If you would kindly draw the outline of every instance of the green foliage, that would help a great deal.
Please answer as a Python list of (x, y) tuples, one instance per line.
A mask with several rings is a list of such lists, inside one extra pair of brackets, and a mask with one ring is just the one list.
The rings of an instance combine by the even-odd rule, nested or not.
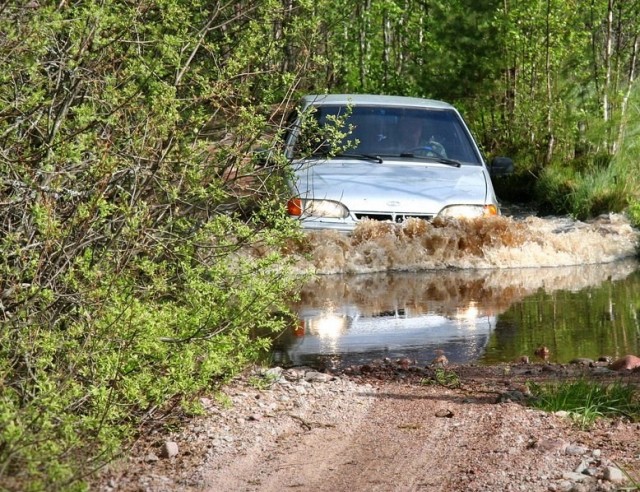
[(316, 109), (312, 107), (307, 108), (304, 113), (300, 115), (300, 134), (297, 139), (293, 154), (294, 158), (306, 158), (319, 155), (323, 157), (331, 157), (355, 147), (358, 142), (350, 138), (354, 128), (351, 124), (347, 125), (347, 120), (351, 113), (351, 109), (348, 105), (343, 114), (334, 115), (329, 113), (321, 122), (316, 114)]
[(608, 212), (621, 212), (627, 208), (629, 197), (629, 181), (620, 178), (613, 167), (602, 169), (597, 168), (593, 171), (584, 174), (573, 171), (570, 167), (552, 166), (545, 169), (536, 185), (535, 190), (541, 212), (569, 214), (579, 219), (584, 219)]
[(566, 213), (580, 219), (584, 219), (608, 212), (620, 212), (628, 209), (632, 222), (638, 224), (637, 203), (640, 197), (640, 148), (638, 144), (640, 133), (639, 117), (640, 113), (640, 86), (636, 85), (630, 94), (625, 122), (620, 137), (618, 145), (619, 149), (614, 156), (602, 152), (582, 157), (571, 162), (571, 166), (558, 163), (545, 168), (542, 172), (536, 185), (535, 193), (542, 210), (547, 212)]
[(536, 184), (535, 190), (540, 210), (544, 213), (554, 212), (559, 213), (569, 213), (571, 208), (570, 197), (576, 190), (575, 175), (569, 169), (559, 167), (555, 168), (547, 168)]
[(629, 491), (640, 490), (640, 478), (631, 473), (622, 466), (616, 463), (616, 467), (620, 469), (626, 477), (629, 483), (621, 490)]
[(277, 156), (281, 108), (269, 107), (290, 93), (297, 67), (288, 72), (273, 72), (280, 55), (258, 39), (283, 17), (280, 2), (241, 3), (223, 7), (179, 0), (124, 4), (120, 2), (11, 4), (2, 9), (0, 51), (5, 64), (0, 79), (0, 425), (0, 483), (13, 490), (82, 489), (82, 480), (120, 452), (122, 445), (154, 411), (172, 401), (182, 401), (185, 409), (195, 412), (194, 396), (225, 381), (268, 348), (267, 339), (252, 335), (280, 330), (288, 323), (286, 302), (294, 285), (279, 247), (298, 232), (281, 207), (283, 159), (273, 159), (269, 166), (256, 167), (252, 152), (255, 147), (272, 148)]
[(620, 135), (619, 148), (613, 160), (613, 164), (624, 185), (629, 201), (629, 206), (628, 210), (630, 218), (635, 227), (640, 227), (640, 85), (637, 81), (629, 94), (628, 109), (623, 122), (623, 130)]
[(573, 382), (541, 385), (530, 383), (529, 387), (533, 395), (531, 402), (532, 406), (551, 412), (564, 411), (569, 412), (572, 418), (579, 426), (586, 428), (592, 425), (596, 419), (603, 417), (626, 417), (635, 420), (640, 418), (640, 404), (635, 386), (615, 382), (607, 385), (583, 380)]
[[(132, 275), (104, 274), (91, 291), (92, 298), (101, 303), (97, 309), (87, 310), (91, 319), (70, 321), (64, 329), (6, 326), (0, 338), (4, 384), (2, 412), (3, 444), (2, 455), (8, 475), (29, 476), (35, 488), (46, 481), (61, 483), (72, 480), (77, 471), (73, 469), (80, 456), (94, 455), (99, 449), (101, 461), (115, 454), (129, 426), (143, 415), (178, 395), (193, 395), (224, 380), (241, 369), (267, 348), (266, 340), (253, 338), (251, 330), (276, 331), (285, 328), (286, 318), (269, 316), (275, 308), (282, 310), (280, 296), (292, 289), (287, 275), (272, 273), (276, 258), (255, 260), (237, 258), (231, 265), (220, 262), (210, 267), (160, 264), (144, 269), (150, 281), (144, 282)], [(184, 277), (178, 285), (167, 278), (169, 272)], [(82, 464), (90, 469), (99, 463)]]
[[(608, 13), (609, 3), (599, 0), (582, 9), (573, 2), (520, 3), (383, 0), (377, 2), (244, 0), (222, 4), (183, 0), (42, 2), (8, 2), (0, 11), (0, 55), (3, 61), (0, 90), (0, 482), (11, 489), (82, 488), (82, 479), (118, 452), (122, 442), (154, 409), (175, 398), (190, 406), (197, 392), (230, 376), (267, 347), (254, 333), (281, 329), (287, 323), (286, 299), (292, 286), (287, 270), (285, 243), (299, 234), (282, 209), (287, 163), (281, 153), (284, 116), (299, 92), (352, 91), (439, 97), (463, 108), (487, 155), (508, 152), (518, 159), (522, 175), (540, 177), (537, 192), (549, 209), (581, 217), (630, 206), (630, 216), (639, 222), (638, 86), (632, 91), (630, 81), (637, 10), (632, 1)], [(610, 51), (605, 28), (612, 13), (611, 33), (621, 41)], [(253, 153), (256, 148), (269, 149), (267, 166)], [(329, 137), (342, 138), (345, 133), (338, 123)]]
[(634, 227), (640, 228), (640, 201), (633, 201), (630, 205), (628, 211), (631, 222)]
[(434, 369), (434, 375), (428, 378), (424, 378), (421, 382), (421, 384), (426, 385), (431, 385), (433, 384), (443, 386), (449, 388), (460, 388), (461, 382), (458, 374), (454, 371), (439, 367)]
[(221, 392), (217, 392), (215, 395), (215, 400), (219, 406), (220, 405), (223, 408), (228, 409), (233, 407), (233, 402), (231, 398), (227, 395)]
[[(630, 186), (620, 182), (620, 176), (630, 176), (635, 167), (630, 159), (609, 171), (602, 164), (613, 157), (625, 159), (619, 142), (631, 123), (639, 120), (633, 116), (632, 86), (637, 48), (633, 41), (637, 33), (637, 6), (629, 4), (614, 5), (602, 0), (583, 6), (573, 1), (562, 1), (505, 3), (500, 2), (385, 0), (353, 6), (350, 2), (332, 2), (322, 5), (325, 42), (318, 48), (329, 64), (325, 81), (313, 81), (316, 85), (333, 91), (387, 93), (430, 97), (447, 100), (462, 109), (488, 156), (509, 155), (514, 158), (518, 175), (500, 190), (505, 198), (510, 194), (539, 199), (546, 211), (588, 217), (602, 212), (623, 210), (634, 197), (638, 187), (634, 178)], [(531, 176), (542, 181), (533, 195)]]
[(249, 385), (257, 389), (264, 390), (268, 389), (278, 380), (278, 376), (276, 374), (268, 373), (263, 374), (250, 376), (248, 380)]

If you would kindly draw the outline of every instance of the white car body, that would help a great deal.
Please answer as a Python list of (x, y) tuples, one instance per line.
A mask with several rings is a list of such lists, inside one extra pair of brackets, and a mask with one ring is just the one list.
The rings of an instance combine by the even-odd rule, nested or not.
[[(288, 156), (291, 160), (295, 177), (290, 186), (293, 197), (288, 206), (290, 215), (299, 218), (304, 230), (329, 229), (350, 233), (360, 221), (367, 219), (400, 223), (410, 216), (429, 220), (437, 216), (474, 217), (499, 214), (499, 207), (488, 169), (476, 144), (461, 116), (454, 107), (444, 102), (415, 98), (388, 96), (354, 95), (316, 95), (303, 98), (296, 119), (292, 119), (286, 142)], [(296, 155), (296, 146), (304, 127), (303, 118), (313, 114), (327, 126), (333, 115), (349, 114), (343, 127), (350, 125), (351, 133), (342, 140), (356, 150)], [(401, 148), (402, 128), (418, 129), (422, 139), (426, 131), (446, 133), (444, 145), (432, 139), (415, 149)]]

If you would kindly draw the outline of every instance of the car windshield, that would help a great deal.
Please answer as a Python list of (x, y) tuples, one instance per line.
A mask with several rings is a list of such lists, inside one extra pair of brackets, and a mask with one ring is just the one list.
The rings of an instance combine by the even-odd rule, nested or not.
[(294, 159), (314, 155), (358, 155), (387, 157), (445, 159), (480, 165), (480, 158), (469, 134), (460, 117), (454, 110), (445, 109), (386, 107), (359, 105), (351, 107), (336, 105), (318, 105), (305, 114), (306, 118), (299, 119), (296, 128), (290, 135), (289, 143)]

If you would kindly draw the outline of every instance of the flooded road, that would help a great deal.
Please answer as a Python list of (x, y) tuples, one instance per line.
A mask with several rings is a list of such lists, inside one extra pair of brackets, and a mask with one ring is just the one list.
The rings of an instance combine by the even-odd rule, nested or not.
[(299, 318), (298, 324), (276, 340), (272, 356), (276, 364), (342, 367), (383, 358), (407, 358), (426, 364), (443, 355), (452, 363), (496, 364), (527, 356), (533, 361), (538, 347), (547, 346), (551, 362), (566, 362), (577, 357), (595, 358), (640, 353), (640, 271), (636, 257), (637, 233), (622, 216), (604, 216), (587, 223), (560, 218), (546, 219), (531, 217), (520, 219), (505, 217), (487, 221), (436, 224), (420, 222), (403, 226), (373, 223), (348, 237), (331, 233), (310, 233), (297, 263), (299, 269), (317, 273), (301, 290), (299, 302), (294, 306)]

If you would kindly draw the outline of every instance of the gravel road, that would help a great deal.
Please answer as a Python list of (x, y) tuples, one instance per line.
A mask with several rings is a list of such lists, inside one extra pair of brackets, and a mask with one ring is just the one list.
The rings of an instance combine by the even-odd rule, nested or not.
[(291, 490), (318, 491), (605, 491), (620, 490), (631, 483), (628, 474), (640, 484), (640, 424), (623, 419), (602, 420), (588, 430), (579, 429), (567, 415), (546, 413), (526, 406), (526, 381), (557, 381), (583, 377), (640, 384), (640, 373), (616, 373), (605, 369), (577, 365), (517, 364), (487, 367), (465, 366), (447, 368), (450, 387), (444, 386), (433, 368), (418, 367), (406, 361), (381, 361), (376, 364), (352, 368), (341, 374), (324, 374), (309, 368), (255, 370), (244, 375), (215, 395), (200, 400), (207, 412), (203, 417), (162, 419), (147, 429), (129, 452), (129, 457), (109, 466), (93, 489), (104, 491), (274, 491)]

